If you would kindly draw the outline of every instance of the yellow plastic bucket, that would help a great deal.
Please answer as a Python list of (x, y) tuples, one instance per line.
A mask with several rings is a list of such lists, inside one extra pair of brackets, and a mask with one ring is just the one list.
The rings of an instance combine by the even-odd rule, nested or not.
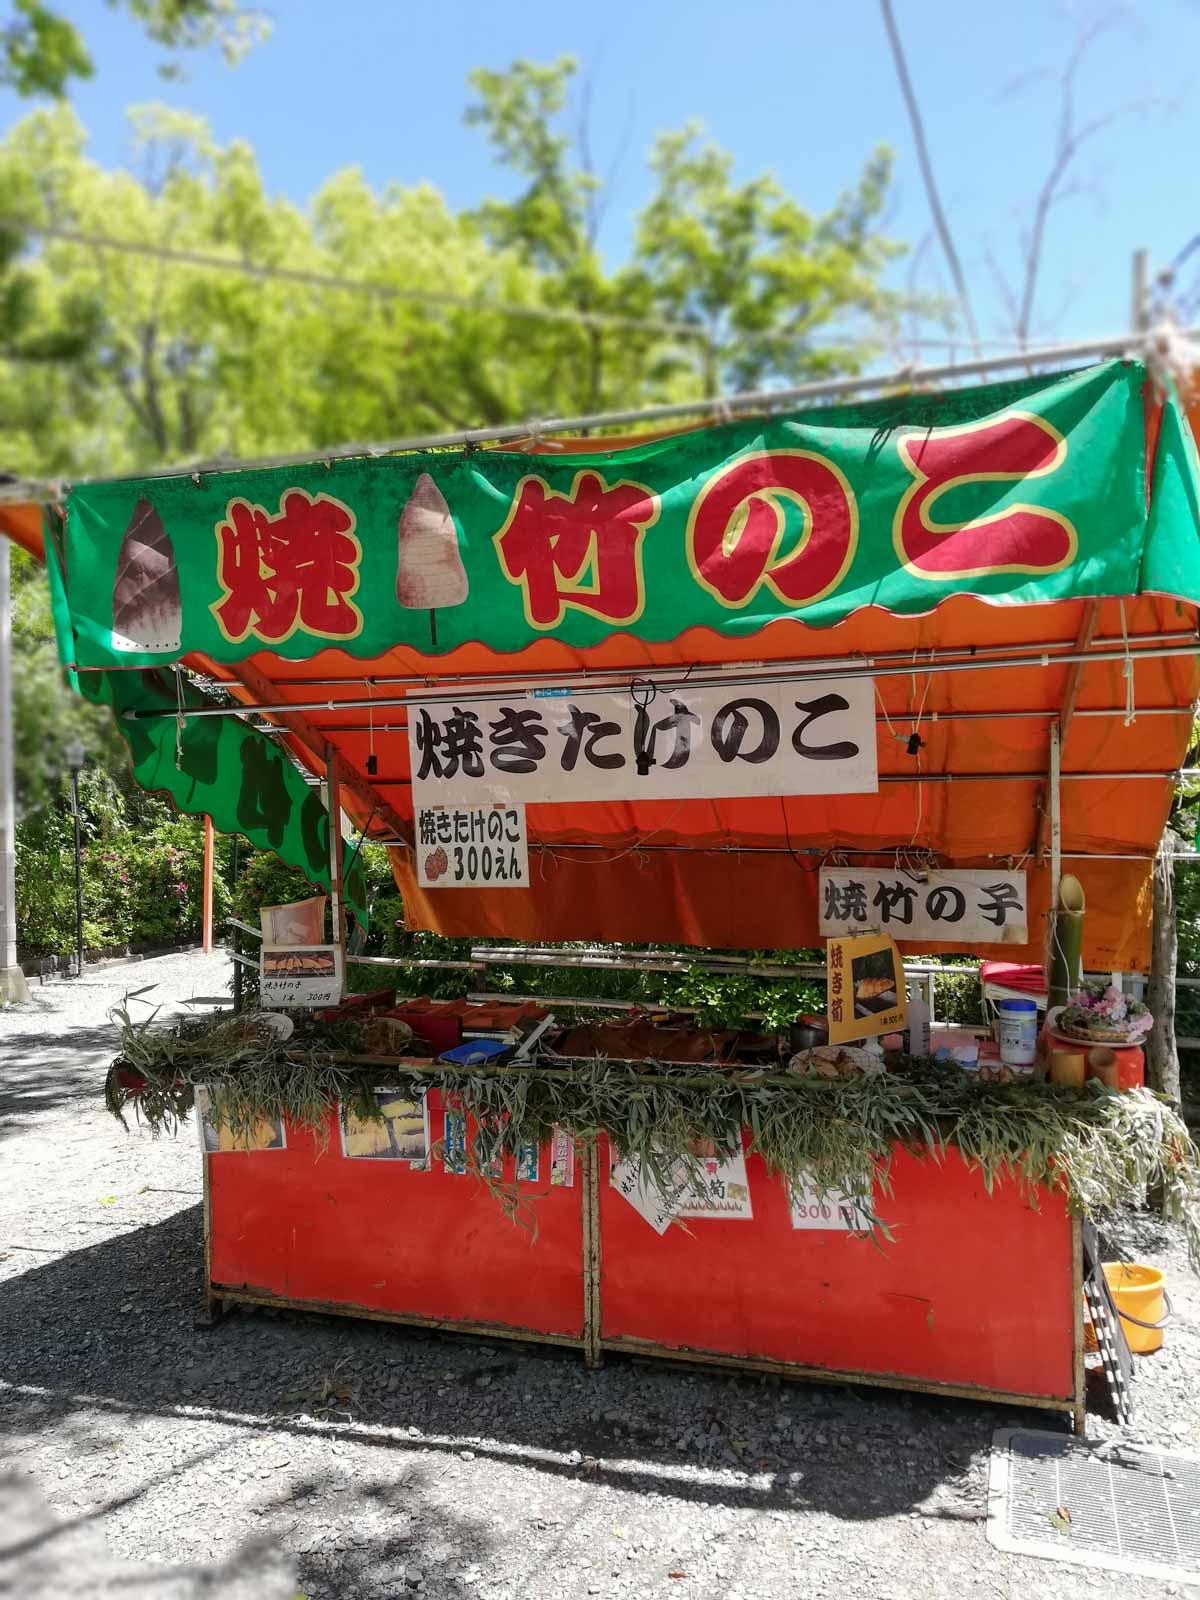
[(1105, 1262), (1103, 1269), (1117, 1307), (1130, 1348), (1137, 1353), (1149, 1353), (1159, 1349), (1163, 1342), (1162, 1330), (1170, 1315), (1170, 1304), (1162, 1271), (1137, 1263)]

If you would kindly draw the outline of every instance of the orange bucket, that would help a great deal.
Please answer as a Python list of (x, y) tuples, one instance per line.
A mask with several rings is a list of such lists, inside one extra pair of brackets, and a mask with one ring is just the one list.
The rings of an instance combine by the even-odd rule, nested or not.
[(1138, 1263), (1105, 1262), (1102, 1268), (1112, 1293), (1131, 1350), (1140, 1353), (1150, 1353), (1159, 1349), (1163, 1342), (1163, 1328), (1170, 1317), (1171, 1309), (1163, 1272)]

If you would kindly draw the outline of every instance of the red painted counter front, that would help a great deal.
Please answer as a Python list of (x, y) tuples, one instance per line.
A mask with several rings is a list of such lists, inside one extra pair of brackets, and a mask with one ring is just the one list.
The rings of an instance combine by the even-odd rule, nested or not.
[[(446, 1172), (439, 1149), (427, 1171), (393, 1160), (347, 1159), (331, 1120), (329, 1147), (319, 1153), (311, 1136), (288, 1128), (286, 1150), (211, 1153), (206, 1158), (211, 1297), (215, 1299), (266, 1301), (577, 1343), (591, 1356), (600, 1348), (792, 1369), (796, 1372), (1026, 1400), (1067, 1410), (1079, 1406), (1080, 1334), (1075, 1230), (1061, 1196), (1043, 1193), (1035, 1210), (1012, 1180), (997, 1184), (991, 1196), (954, 1151), (940, 1165), (897, 1150), (892, 1167), (893, 1193), (875, 1203), (896, 1234), (892, 1243), (835, 1229), (795, 1229), (783, 1184), (753, 1155), (745, 1164), (753, 1218), (696, 1218), (659, 1236), (611, 1184), (604, 1140), (593, 1163), (578, 1153), (572, 1188), (549, 1186), (549, 1150), (541, 1150), (539, 1184), (518, 1186), (536, 1208), (537, 1235), (513, 1224), (478, 1179)], [(431, 1090), (432, 1124), (440, 1127), (441, 1097)], [(503, 1178), (514, 1181), (511, 1157)]]
[[(583, 1257), (580, 1190), (548, 1187), (548, 1150), (541, 1150), (542, 1183), (528, 1192), (537, 1194), (537, 1240), (510, 1220), (476, 1177), (448, 1173), (437, 1154), (426, 1171), (397, 1160), (349, 1159), (342, 1154), (336, 1117), (331, 1113), (328, 1145), (322, 1152), (311, 1134), (288, 1127), (286, 1149), (207, 1154), (211, 1284), (226, 1297), (279, 1299), (433, 1322), (487, 1324), (497, 1330), (579, 1341), (583, 1339)], [(439, 1091), (430, 1090), (431, 1125), (438, 1128), (443, 1107)], [(504, 1178), (514, 1178), (510, 1158)]]
[(892, 1164), (892, 1195), (876, 1195), (877, 1210), (894, 1231), (894, 1243), (837, 1229), (794, 1230), (784, 1184), (768, 1176), (760, 1156), (746, 1157), (753, 1220), (693, 1219), (658, 1236), (607, 1181), (601, 1187), (601, 1344), (628, 1349), (644, 1342), (669, 1349), (914, 1380), (1067, 1402), (1075, 1389), (1073, 1229), (1062, 1198), (1042, 1191), (1035, 1211), (1012, 1181), (996, 1184), (991, 1195), (953, 1149), (940, 1165), (897, 1149)]

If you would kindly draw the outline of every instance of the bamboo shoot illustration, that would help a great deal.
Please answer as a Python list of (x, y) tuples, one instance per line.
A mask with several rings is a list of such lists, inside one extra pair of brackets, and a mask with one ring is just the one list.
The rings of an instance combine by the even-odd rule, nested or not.
[(180, 587), (173, 545), (160, 516), (151, 501), (142, 497), (136, 504), (119, 549), (113, 592), (113, 645), (116, 650), (178, 652), (181, 646), (182, 614)]
[(446, 500), (430, 475), (421, 473), (400, 516), (398, 526), (397, 601), (407, 609), (429, 609), (432, 646), (437, 646), (436, 613), (438, 608), (459, 606), (468, 599), (469, 584), (459, 547), (458, 533)]

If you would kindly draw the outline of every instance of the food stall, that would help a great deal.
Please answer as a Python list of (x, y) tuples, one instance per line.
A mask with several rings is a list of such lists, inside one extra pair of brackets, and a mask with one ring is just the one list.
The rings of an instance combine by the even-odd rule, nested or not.
[[(1015, 1401), (1082, 1415), (1081, 1219), (1160, 1184), (1196, 1239), (1197, 1166), (1183, 1125), (1145, 1091), (988, 1081), (893, 1042), (886, 1069), (737, 1038), (679, 1054), (666, 1027), (614, 1052), (562, 1031), (500, 1053), (445, 1050), (387, 1003), (318, 1015), (342, 990), (348, 928), (367, 916), (361, 874), (348, 868), (341, 820), (389, 849), (409, 928), (505, 940), (658, 942), (699, 949), (781, 951), (879, 933), (905, 951), (1043, 963), (1064, 872), (1087, 890), (1081, 957), (1089, 971), (1145, 971), (1153, 864), (1196, 701), (1200, 542), (1195, 451), (1179, 409), (1132, 359), (1075, 371), (805, 410), (730, 401), (724, 421), (654, 436), (486, 441), (76, 485), (45, 525), (62, 659), (81, 692), (114, 708), (140, 783), (276, 852), (329, 896), (332, 929), (305, 956), (262, 948), (263, 1005), (296, 1008), (290, 1039), (248, 1016), (176, 1039), (130, 1027), (109, 1099), (167, 1121), (201, 1088), (208, 1301), (281, 1305), (574, 1344), (593, 1362), (609, 1350)], [(868, 1030), (830, 968), (829, 1026), (847, 1042)]]

